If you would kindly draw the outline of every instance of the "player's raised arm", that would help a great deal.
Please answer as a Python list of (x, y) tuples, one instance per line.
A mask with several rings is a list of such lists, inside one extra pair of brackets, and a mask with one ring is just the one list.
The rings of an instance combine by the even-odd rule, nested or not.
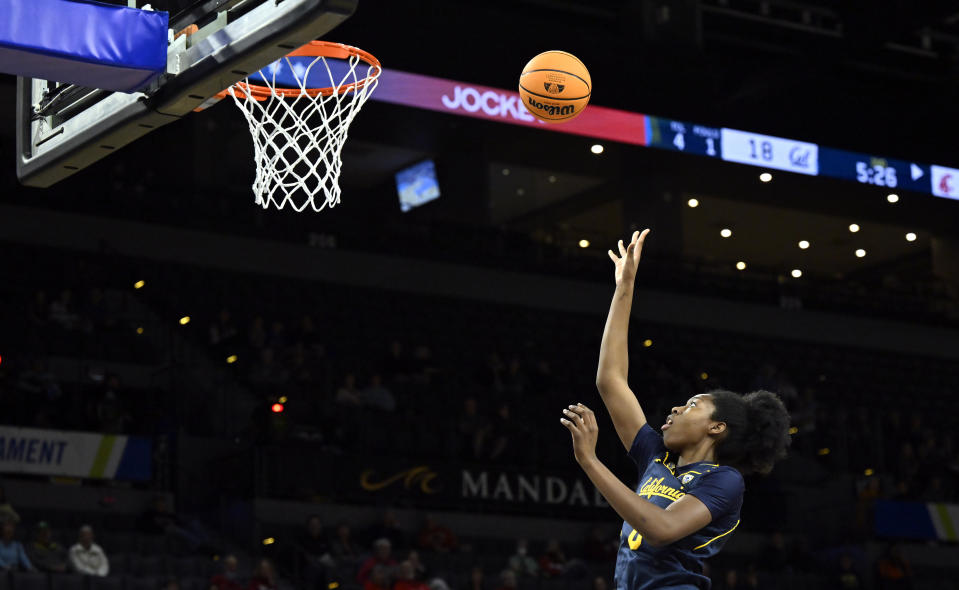
[(596, 382), (597, 387), (611, 417), (617, 433), (624, 446), (629, 450), (639, 430), (647, 421), (639, 402), (627, 383), (628, 363), (628, 326), (632, 302), (635, 277), (644, 241), (650, 229), (646, 229), (641, 233), (635, 231), (627, 247), (621, 239), (618, 244), (619, 256), (610, 249), (609, 254), (614, 263), (616, 288), (610, 308), (601, 344)]

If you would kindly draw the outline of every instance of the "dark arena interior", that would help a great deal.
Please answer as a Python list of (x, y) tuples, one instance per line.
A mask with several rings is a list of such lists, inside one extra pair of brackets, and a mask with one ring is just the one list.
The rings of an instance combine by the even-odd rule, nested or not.
[[(774, 392), (789, 411), (789, 451), (768, 475), (747, 474), (739, 523), (719, 553), (696, 567), (715, 589), (959, 589), (959, 446), (956, 415), (959, 375), (959, 9), (951, 2), (783, 0), (525, 0), (360, 2), (352, 15), (323, 37), (372, 52), (383, 64), (383, 80), (353, 120), (342, 152), (341, 203), (320, 212), (262, 209), (250, 194), (255, 171), (250, 130), (230, 100), (172, 122), (45, 189), (18, 180), (17, 77), (0, 74), (0, 486), (0, 590), (576, 590), (639, 590), (614, 579), (624, 522), (578, 462), (560, 418), (567, 404), (584, 403), (597, 413), (597, 457), (631, 490), (643, 474), (625, 453), (597, 387), (597, 365), (615, 279), (607, 250), (650, 227), (636, 275), (629, 329), (629, 384), (655, 431), (678, 403), (714, 390)], [(580, 123), (535, 124), (516, 94), (519, 75), (533, 55), (556, 49), (574, 53), (588, 68), (594, 86)], [(432, 190), (417, 203), (401, 198), (405, 177)], [(407, 95), (391, 94), (390, 76), (408, 75)], [(196, 2), (154, 2), (177, 17)], [(644, 125), (629, 138), (619, 120)]]

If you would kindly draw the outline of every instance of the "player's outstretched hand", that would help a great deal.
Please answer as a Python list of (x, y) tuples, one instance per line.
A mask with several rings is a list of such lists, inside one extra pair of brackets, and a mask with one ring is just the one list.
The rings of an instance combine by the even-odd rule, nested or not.
[(647, 228), (641, 232), (635, 231), (628, 246), (624, 246), (623, 240), (619, 240), (618, 245), (619, 257), (612, 250), (608, 250), (608, 254), (613, 261), (615, 266), (615, 271), (614, 275), (617, 286), (624, 284), (632, 284), (635, 279), (637, 267), (640, 260), (642, 250), (645, 238), (650, 230)]
[(593, 411), (581, 404), (575, 404), (563, 410), (565, 417), (561, 418), (561, 422), (570, 432), (572, 436), (574, 455), (578, 463), (582, 464), (596, 458), (595, 449), (598, 436), (598, 426)]

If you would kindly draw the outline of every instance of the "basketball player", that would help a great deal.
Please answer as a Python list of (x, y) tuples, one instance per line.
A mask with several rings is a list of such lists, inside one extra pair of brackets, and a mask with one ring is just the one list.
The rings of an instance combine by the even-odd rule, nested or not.
[(789, 416), (779, 398), (766, 390), (742, 396), (728, 391), (716, 390), (689, 398), (683, 405), (673, 407), (659, 435), (649, 424), (638, 400), (627, 384), (627, 332), (637, 267), (648, 229), (635, 233), (627, 247), (619, 240), (619, 256), (609, 251), (615, 265), (616, 288), (601, 343), (597, 385), (619, 437), (642, 474), (635, 494), (598, 460), (595, 453), (598, 430), (594, 412), (581, 404), (567, 406), (560, 422), (571, 432), (575, 459), (615, 511), (624, 519), (615, 573), (616, 590), (710, 589), (710, 580), (702, 574), (702, 560), (717, 553), (738, 525), (744, 490), (743, 473), (768, 473), (778, 459), (783, 458), (790, 441), (788, 431)]

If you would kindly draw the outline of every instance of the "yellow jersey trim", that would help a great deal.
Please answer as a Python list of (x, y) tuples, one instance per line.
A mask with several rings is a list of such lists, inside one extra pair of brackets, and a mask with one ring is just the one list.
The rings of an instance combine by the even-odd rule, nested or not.
[(714, 541), (731, 533), (738, 527), (740, 520), (737, 520), (736, 524), (728, 531), (711, 539), (705, 543), (693, 549), (694, 551), (706, 546)]
[(686, 494), (681, 492), (676, 495), (678, 496), (671, 496), (667, 494), (663, 493), (650, 492), (646, 492), (641, 494), (637, 494), (641, 497), (645, 497), (648, 499), (654, 496), (665, 498), (670, 500), (675, 501), (684, 496)]

